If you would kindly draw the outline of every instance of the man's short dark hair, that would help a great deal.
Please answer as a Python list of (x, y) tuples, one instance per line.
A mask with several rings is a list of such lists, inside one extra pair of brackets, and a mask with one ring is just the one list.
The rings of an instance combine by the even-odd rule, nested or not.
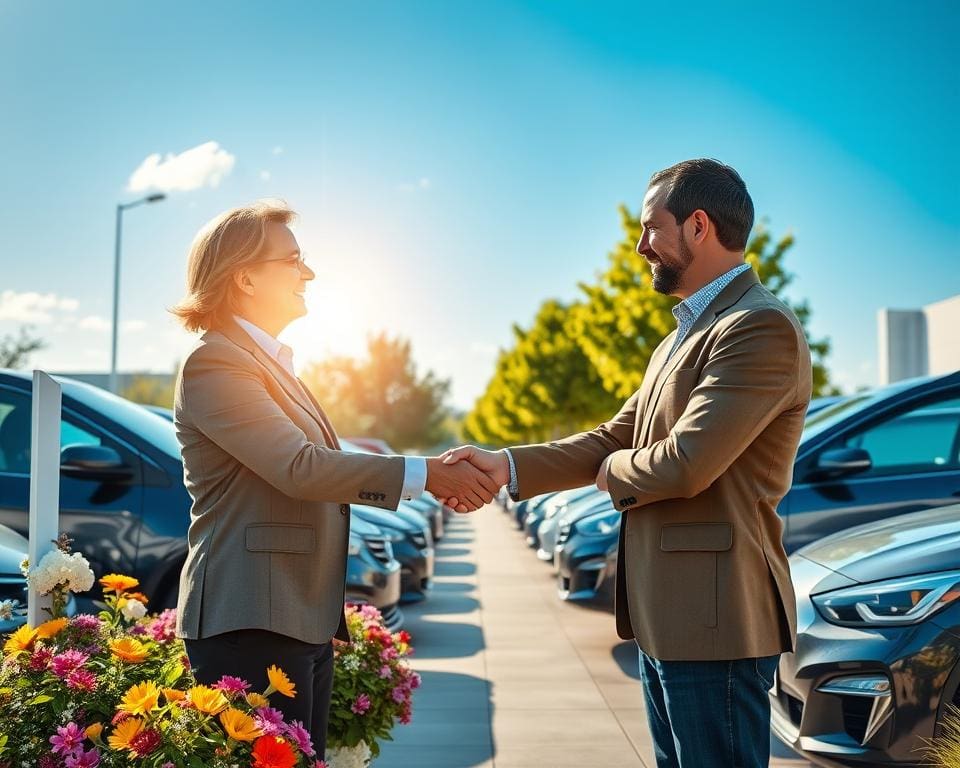
[(746, 186), (738, 172), (731, 167), (712, 159), (694, 159), (681, 162), (653, 174), (649, 186), (663, 185), (665, 207), (674, 217), (679, 226), (695, 211), (702, 208), (713, 223), (719, 241), (727, 250), (740, 251), (745, 250), (754, 220), (754, 207)]

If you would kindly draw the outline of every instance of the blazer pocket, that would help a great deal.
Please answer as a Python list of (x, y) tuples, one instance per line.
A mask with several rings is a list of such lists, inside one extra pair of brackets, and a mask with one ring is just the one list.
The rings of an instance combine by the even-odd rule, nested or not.
[(732, 548), (733, 540), (733, 529), (730, 523), (697, 523), (695, 524), (672, 524), (662, 526), (660, 548), (663, 552), (685, 552), (689, 551), (712, 552), (728, 551)]
[(316, 532), (312, 526), (283, 524), (253, 524), (247, 526), (245, 530), (245, 542), (247, 550), (253, 552), (310, 553), (314, 552), (316, 547)]

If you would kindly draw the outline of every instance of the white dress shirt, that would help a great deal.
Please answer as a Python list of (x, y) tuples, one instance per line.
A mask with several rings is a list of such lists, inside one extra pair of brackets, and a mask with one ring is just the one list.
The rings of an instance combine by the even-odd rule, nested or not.
[[(281, 365), (294, 379), (298, 381), (293, 365), (293, 350), (256, 325), (242, 317), (234, 315), (234, 319), (241, 328), (272, 358), (278, 361)], [(401, 499), (408, 500), (417, 498), (424, 493), (427, 474), (426, 459), (422, 457), (403, 456), (405, 469), (403, 486), (401, 492)]]

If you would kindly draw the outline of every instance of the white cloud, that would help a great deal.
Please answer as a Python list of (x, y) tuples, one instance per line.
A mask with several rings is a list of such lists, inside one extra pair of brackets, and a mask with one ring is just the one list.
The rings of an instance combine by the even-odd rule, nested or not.
[(92, 315), (82, 318), (77, 326), (83, 330), (100, 331), (109, 331), (111, 327), (111, 323), (99, 316)]
[(19, 293), (8, 289), (0, 293), (0, 320), (10, 320), (22, 323), (48, 324), (54, 320), (54, 313), (63, 312), (74, 312), (80, 304), (75, 298), (59, 297), (54, 293), (41, 294), (36, 292), (25, 292)]
[(284, 147), (280, 145), (276, 145), (278, 146), (274, 146), (272, 150), (272, 154), (276, 156), (282, 154), (284, 151)]
[(131, 176), (128, 185), (129, 191), (144, 191), (150, 189), (188, 191), (206, 186), (217, 187), (222, 179), (229, 174), (237, 159), (214, 141), (210, 141), (176, 155), (169, 153), (163, 159), (159, 153), (149, 155)]
[(122, 323), (122, 330), (126, 332), (139, 332), (147, 327), (147, 322), (140, 320), (129, 320)]
[(261, 170), (259, 174), (260, 179), (265, 182), (271, 180), (271, 173), (266, 170)]

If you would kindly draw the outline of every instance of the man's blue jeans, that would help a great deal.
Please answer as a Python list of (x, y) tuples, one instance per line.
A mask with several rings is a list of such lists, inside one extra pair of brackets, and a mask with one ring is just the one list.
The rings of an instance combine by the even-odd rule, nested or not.
[(770, 708), (768, 696), (780, 656), (721, 661), (659, 661), (640, 651), (640, 671), (658, 768), (767, 768), (769, 762)]

